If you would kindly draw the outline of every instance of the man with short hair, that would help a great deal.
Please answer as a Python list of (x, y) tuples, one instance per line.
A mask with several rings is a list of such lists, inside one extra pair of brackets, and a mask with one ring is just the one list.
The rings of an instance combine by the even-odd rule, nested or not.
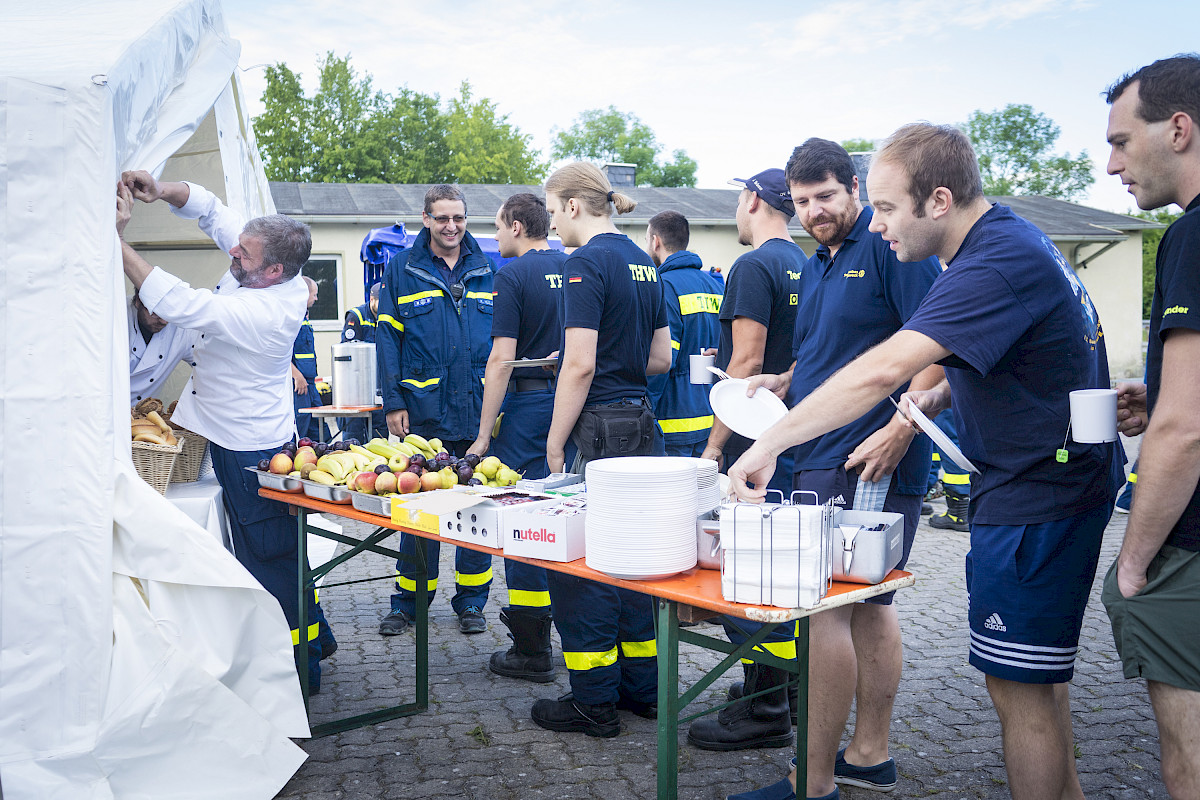
[[(294, 409), (296, 417), (297, 436), (315, 441), (322, 438), (321, 429), (323, 422), (307, 413), (301, 413), (301, 408), (312, 408), (322, 405), (321, 397), (316, 385), (317, 369), (317, 359), (315, 349), (315, 338), (307, 311), (294, 343), (291, 369)], [(307, 276), (301, 276), (308, 289), (307, 310), (312, 308), (318, 298), (318, 287), (316, 282)]]
[[(972, 496), (971, 550), (965, 561), (971, 635), (969, 662), (982, 672), (1000, 719), (1009, 787), (1014, 799), (1083, 797), (1075, 767), (1067, 684), (1072, 677), (1081, 626), (1104, 532), (1124, 470), (1119, 444), (1064, 443), (1070, 421), (1069, 394), (1071, 390), (1110, 386), (1104, 342), (1095, 309), (1074, 271), (1046, 236), (1005, 207), (990, 204), (983, 195), (976, 155), (964, 133), (953, 127), (913, 124), (899, 129), (873, 158), (867, 188), (875, 211), (869, 229), (881, 235), (901, 261), (919, 261), (937, 255), (948, 265), (901, 329), (833, 375), (758, 439), (729, 473), (740, 498), (762, 499), (761, 485), (773, 474), (776, 454), (851, 423), (933, 363), (945, 366), (946, 380), (931, 390), (906, 392), (902, 406), (914, 404), (931, 417), (952, 403), (963, 451), (980, 470)], [(808, 774), (808, 797), (822, 797), (831, 789), (828, 776)]]
[[(497, 274), (494, 283), (492, 345), (487, 367), (482, 409), (477, 436), (467, 452), (482, 457), (490, 453), (527, 478), (544, 478), (549, 472), (546, 462), (546, 442), (554, 405), (553, 374), (539, 367), (514, 368), (505, 364), (514, 360), (544, 358), (557, 351), (562, 331), (562, 267), (567, 255), (551, 248), (547, 239), (551, 217), (543, 200), (528, 192), (509, 197), (495, 215), (496, 237), (501, 257), (510, 259)], [(551, 604), (545, 569), (505, 558), (504, 565), (510, 603), (500, 611), (500, 619), (510, 630), (513, 646), (490, 656), (489, 669), (498, 675), (546, 683), (555, 678), (550, 638)]]
[[(401, 438), (412, 432), (427, 438), (439, 438), (449, 454), (463, 457), (475, 438), (482, 403), (484, 374), (491, 343), (493, 264), (466, 229), (466, 198), (458, 185), (434, 185), (424, 195), (423, 228), (411, 248), (396, 255), (384, 270), (376, 344), (388, 429)], [(439, 543), (402, 532), (395, 591), (391, 597), (391, 612), (380, 622), (380, 635), (398, 635), (410, 626), (415, 608), (417, 546), (425, 547), (429, 591), (437, 590)], [(451, 601), (462, 633), (473, 634), (487, 630), (483, 613), (492, 579), (491, 556), (467, 548), (456, 547), (456, 592)]]
[(677, 211), (663, 211), (651, 218), (646, 229), (647, 251), (658, 270), (663, 287), (672, 342), (672, 363), (668, 373), (648, 377), (648, 386), (657, 422), (664, 435), (667, 456), (698, 457), (704, 451), (713, 422), (713, 414), (708, 398), (710, 385), (691, 383), (689, 356), (715, 349), (720, 337), (719, 315), (723, 286), (702, 269), (700, 256), (687, 250), (690, 238), (689, 221)]
[(1142, 209), (1151, 210), (1174, 202), (1185, 211), (1163, 235), (1157, 254), (1145, 383), (1119, 385), (1120, 430), (1130, 436), (1144, 432), (1137, 469), (1137, 501), (1131, 507), (1120, 554), (1104, 580), (1103, 596), (1126, 678), (1145, 678), (1158, 725), (1163, 780), (1171, 798), (1200, 798), (1200, 647), (1196, 624), (1200, 608), (1200, 419), (1194, 411), (1200, 379), (1200, 56), (1189, 54), (1157, 61), (1123, 77), (1106, 92), (1111, 107), (1107, 135), (1112, 148), (1107, 172), (1119, 176)]
[[(377, 323), (380, 291), (382, 284), (377, 281), (371, 285), (368, 294), (368, 302), (352, 308), (346, 312), (341, 337), (341, 343), (356, 342), (374, 345), (376, 340)], [(380, 410), (372, 412), (370, 421), (356, 417), (338, 421), (344, 432), (344, 437), (360, 439), (363, 443), (374, 437), (387, 438), (389, 433), (384, 413)], [(378, 374), (376, 392), (378, 393)]]
[(131, 406), (146, 398), (159, 396), (162, 385), (181, 361), (192, 364), (192, 351), (200, 332), (176, 326), (148, 311), (135, 290), (129, 302), (128, 311), (128, 325), (130, 353), (130, 402)]
[(213, 290), (196, 289), (147, 262), (122, 239), (123, 270), (149, 311), (177, 325), (200, 331), (194, 350), (194, 368), (173, 415), (174, 422), (208, 439), (214, 471), (221, 486), (236, 557), (282, 607), (301, 657), (300, 643), (304, 641), (309, 665), (310, 693), (319, 691), (321, 646), (317, 643), (319, 612), (310, 594), (307, 631), (298, 631), (299, 608), (296, 588), (297, 550), (295, 521), (287, 505), (260, 497), (257, 477), (244, 469), (274, 455), (295, 433), (295, 420), (289, 389), (289, 368), (295, 339), (304, 318), (308, 289), (298, 274), (312, 251), (308, 227), (279, 214), (260, 217), (245, 223), (204, 187), (184, 182), (157, 182), (147, 171), (124, 172), (118, 191), (117, 231), (122, 234), (131, 215), (134, 198), (147, 203), (165, 200), (179, 217), (197, 220), (201, 229), (232, 258), (230, 268)]

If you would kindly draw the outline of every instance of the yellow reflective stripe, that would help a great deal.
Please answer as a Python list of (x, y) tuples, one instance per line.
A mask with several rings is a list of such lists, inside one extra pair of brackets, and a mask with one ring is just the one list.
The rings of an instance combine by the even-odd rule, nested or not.
[(1128, 477), (1128, 482), (1133, 484), (1137, 484), (1138, 477), (1136, 472), (1131, 472)]
[(680, 343), (672, 339), (671, 343), (672, 349), (677, 350), (681, 349), (680, 348)]
[(444, 296), (444, 292), (439, 289), (420, 292), (404, 296), (399, 296), (396, 301), (398, 305), (409, 303), (422, 299), (432, 297), (439, 297)]
[(389, 315), (385, 314), (381, 314), (378, 319), (381, 322), (386, 322), (399, 331), (404, 331), (404, 325)]
[(302, 353), (300, 354), (295, 354), (294, 357), (298, 359), (316, 359), (316, 353)]
[(358, 308), (353, 308), (349, 310), (356, 315), (360, 324), (366, 323), (363, 317)]
[(313, 597), (314, 595), (314, 603), (319, 603), (319, 592), (318, 590), (314, 590)]
[(493, 292), (466, 292), (466, 299), (492, 299), (493, 296)]
[(712, 415), (698, 417), (677, 419), (666, 419), (658, 421), (661, 428), (664, 433), (678, 433), (698, 431), (713, 427), (714, 417)]
[(594, 668), (610, 666), (616, 663), (618, 657), (617, 648), (613, 648), (607, 651), (599, 652), (563, 652), (565, 664), (569, 670), (578, 671), (586, 671)]
[[(402, 591), (416, 592), (417, 587), (415, 580), (402, 576), (397, 575), (395, 582), (398, 588)], [(427, 587), (428, 591), (433, 591), (437, 589), (438, 578), (427, 579)]]
[[(307, 641), (310, 642), (318, 638), (319, 632), (319, 623), (313, 623), (308, 626), (308, 634)], [(291, 632), (293, 646), (299, 646), (299, 629), (292, 629)]]
[(414, 379), (403, 379), (402, 383), (409, 384), (416, 388), (424, 388), (429, 386), (438, 384), (441, 379), (439, 378), (434, 378), (424, 381), (418, 381)]
[(941, 458), (939, 452), (934, 450), (931, 457), (932, 461), (936, 462), (940, 462)]
[(944, 472), (942, 476), (941, 480), (944, 485), (970, 485), (970, 475), (967, 473), (957, 474)]
[(710, 313), (715, 314), (719, 313), (722, 300), (721, 295), (701, 293), (682, 295), (678, 296), (681, 314), (686, 315), (698, 313)]
[(467, 573), (455, 572), (455, 583), (461, 586), (480, 586), (491, 582), (493, 578), (493, 570), (489, 567), (485, 572), (473, 574)]
[(515, 590), (510, 588), (508, 592), (509, 604), (513, 606), (518, 606), (538, 608), (548, 608), (551, 604), (550, 595), (548, 591), (537, 591)]
[[(768, 652), (778, 657), (795, 660), (797, 656), (796, 641), (794, 639), (790, 640), (777, 642), (764, 642), (753, 649)], [(751, 660), (743, 658), (741, 663), (751, 663)]]
[(657, 653), (656, 644), (656, 640), (651, 639), (646, 641), (638, 642), (620, 642), (619, 645), (621, 652), (625, 657), (656, 657)]

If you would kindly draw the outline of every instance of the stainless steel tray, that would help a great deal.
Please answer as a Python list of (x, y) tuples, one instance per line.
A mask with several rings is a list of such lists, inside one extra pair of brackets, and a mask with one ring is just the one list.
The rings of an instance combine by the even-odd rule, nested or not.
[(390, 518), (391, 512), (392, 497), (367, 494), (362, 492), (351, 491), (351, 501), (354, 508), (361, 511)]
[(342, 485), (331, 486), (301, 479), (299, 482), (303, 485), (304, 494), (315, 499), (341, 504), (350, 504), (352, 491)]
[(298, 478), (261, 471), (254, 467), (248, 466), (244, 468), (258, 476), (259, 485), (264, 488), (293, 493), (298, 493), (302, 491), (302, 481)]

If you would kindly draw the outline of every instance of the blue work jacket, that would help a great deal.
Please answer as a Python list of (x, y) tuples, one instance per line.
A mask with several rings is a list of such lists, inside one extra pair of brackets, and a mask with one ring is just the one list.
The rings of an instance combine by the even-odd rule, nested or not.
[(317, 376), (317, 359), (315, 351), (315, 339), (310, 320), (306, 316), (301, 326), (294, 343), (292, 362), (310, 384)]
[(481, 411), (484, 373), (491, 346), (494, 267), (469, 232), (465, 234), (454, 273), (465, 288), (457, 303), (431, 251), (429, 231), (423, 228), (410, 249), (396, 255), (384, 270), (376, 335), (376, 347), (385, 412), (408, 409), (410, 430), (428, 438), (434, 436), (447, 441), (473, 440), (477, 435)]
[(658, 422), (668, 445), (694, 444), (707, 439), (713, 423), (713, 414), (708, 400), (710, 385), (690, 383), (690, 355), (699, 354), (705, 349), (717, 347), (720, 337), (719, 311), (724, 288), (702, 269), (701, 259), (694, 253), (684, 250), (670, 255), (658, 268), (659, 278), (663, 285), (672, 345), (672, 363), (668, 374), (648, 376), (648, 388)]

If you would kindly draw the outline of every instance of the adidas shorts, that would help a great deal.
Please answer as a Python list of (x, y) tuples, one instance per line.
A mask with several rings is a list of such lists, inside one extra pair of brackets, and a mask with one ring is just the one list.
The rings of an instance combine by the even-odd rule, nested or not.
[(966, 558), (966, 579), (969, 599), (970, 663), (988, 675), (1021, 683), (1038, 684), (1065, 683), (1072, 678), (1082, 620), (1095, 575), (1104, 530), (1113, 510), (1110, 502), (1068, 518), (1044, 523), (1011, 526), (972, 524), (971, 549)]
[[(858, 484), (858, 476), (848, 474), (842, 466), (828, 469), (796, 471), (793, 481), (793, 491), (811, 491), (817, 494), (819, 502), (824, 503), (832, 497), (836, 505), (849, 510), (853, 505)], [(901, 558), (896, 568), (903, 569), (907, 563), (920, 519), (922, 496), (897, 494), (894, 481), (889, 487), (883, 506), (883, 511), (902, 514), (904, 521), (904, 534)], [(879, 605), (892, 605), (895, 595), (894, 591), (869, 598), (860, 602)], [(802, 503), (811, 502), (811, 497), (797, 496), (796, 501)]]

